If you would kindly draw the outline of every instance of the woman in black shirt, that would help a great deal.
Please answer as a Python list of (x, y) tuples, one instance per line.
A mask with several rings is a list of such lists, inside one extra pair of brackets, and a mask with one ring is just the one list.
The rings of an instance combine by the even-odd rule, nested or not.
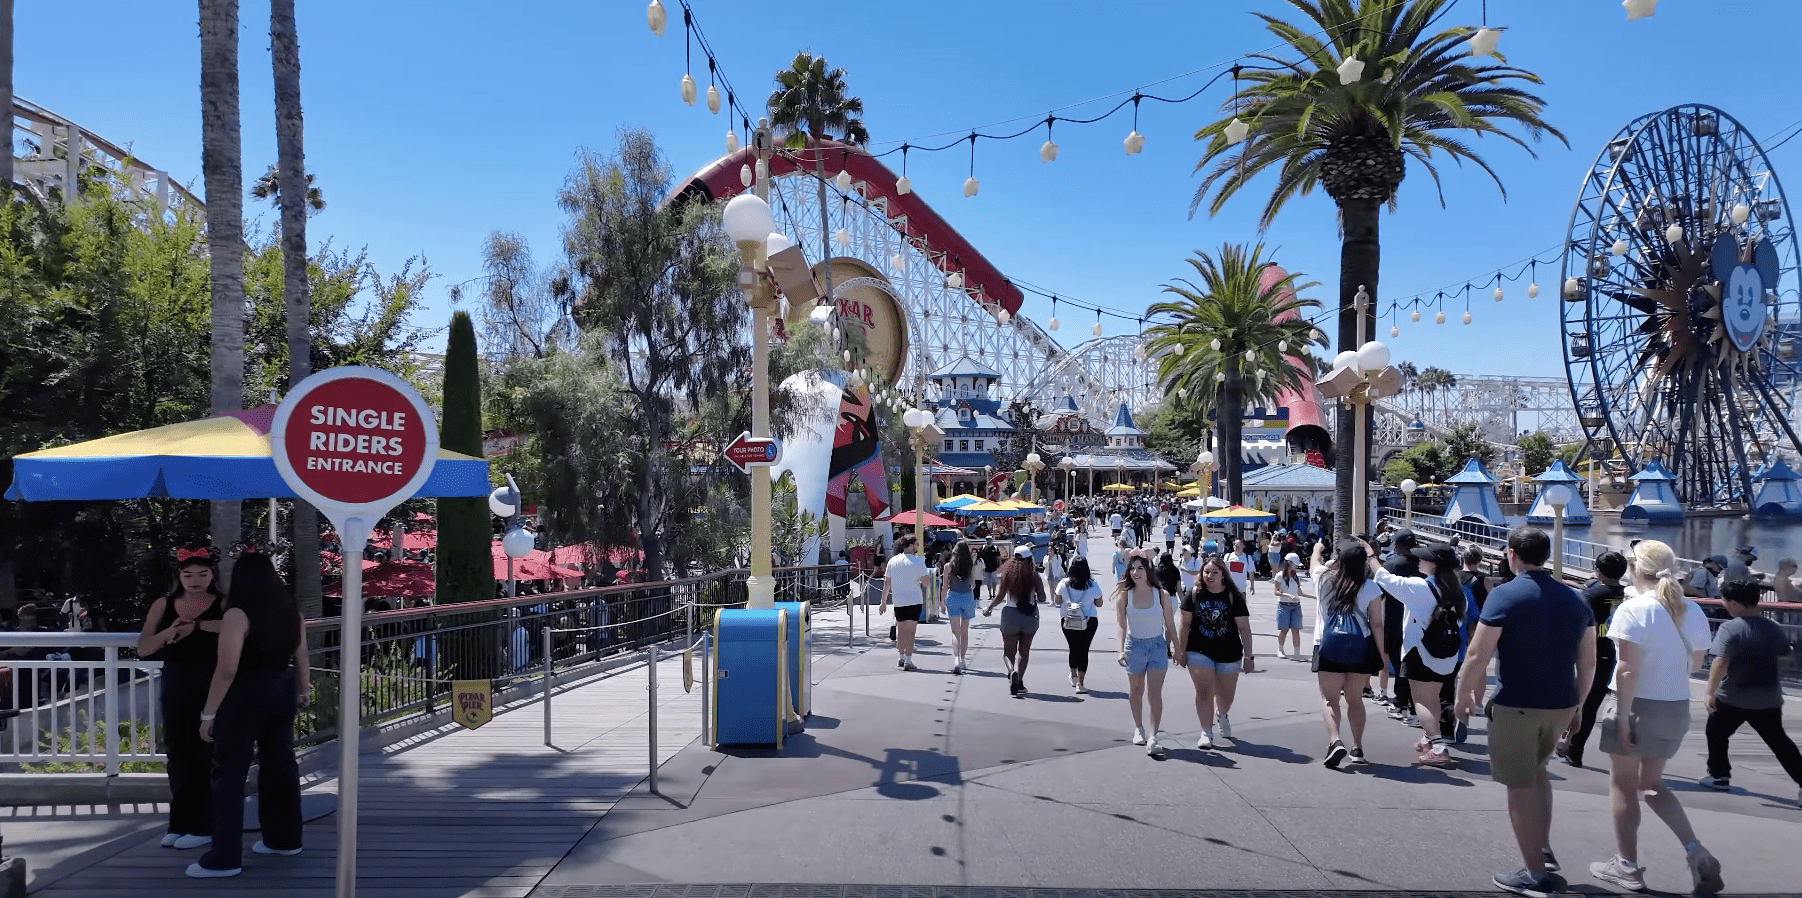
[(213, 796), (214, 836), (211, 849), (186, 871), (191, 878), (233, 877), (241, 872), (244, 781), (253, 758), (259, 764), (258, 808), (263, 836), (252, 848), (258, 854), (297, 855), (302, 847), (299, 774), (293, 746), (293, 729), (297, 706), (305, 701), (310, 689), (304, 625), (293, 597), (265, 553), (246, 550), (234, 565), (227, 608), (221, 623), (218, 660), (199, 725), (200, 738), (214, 743)]
[(1196, 691), (1196, 712), (1203, 731), (1196, 748), (1204, 750), (1213, 748), (1216, 722), (1222, 739), (1232, 739), (1229, 714), (1235, 697), (1238, 673), (1255, 671), (1248, 607), (1244, 597), (1232, 581), (1224, 560), (1213, 556), (1204, 563), (1197, 584), (1181, 601), (1174, 660), (1188, 669)]
[(177, 550), (178, 580), (168, 595), (153, 602), (146, 615), (138, 645), (139, 658), (162, 662), (160, 706), (165, 736), (166, 768), (171, 794), (168, 828), (161, 845), (184, 850), (209, 845), (213, 831), (210, 781), (213, 758), (212, 744), (199, 739), (200, 717), (216, 661), (218, 642), (217, 626), (224, 613), (224, 595), (217, 586), (217, 555), (211, 547)]

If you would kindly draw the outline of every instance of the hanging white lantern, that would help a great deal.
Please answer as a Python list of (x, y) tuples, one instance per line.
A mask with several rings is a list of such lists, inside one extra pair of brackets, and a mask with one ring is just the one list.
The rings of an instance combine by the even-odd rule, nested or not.
[(1399, 326), (1392, 326), (1390, 329), (1390, 336), (1393, 338), (1399, 337)]
[(952, 289), (961, 289), (964, 284), (964, 278), (961, 272), (953, 272), (947, 275), (945, 280), (946, 286)]
[(1469, 41), (1472, 56), (1485, 56), (1494, 54), (1499, 40), (1500, 30), (1483, 27), (1478, 30)]
[(1042, 162), (1048, 163), (1056, 160), (1058, 155), (1059, 147), (1054, 141), (1047, 139), (1041, 146), (1039, 153)]
[(1285, 339), (1277, 344), (1278, 353), (1288, 353), (1288, 345)]
[(1629, 22), (1642, 18), (1654, 16), (1657, 0), (1622, 0), (1621, 6), (1625, 9)]
[(852, 357), (850, 349), (847, 349), (842, 352), (843, 360), (848, 364)]
[(852, 177), (847, 170), (842, 170), (834, 177), (834, 183), (839, 190), (847, 192), (851, 189), (852, 183)]
[(753, 176), (751, 167), (748, 163), (741, 166), (740, 179), (743, 186), (750, 187), (753, 182)]
[(834, 342), (841, 340), (841, 330), (835, 325), (831, 330), (831, 337)]
[(1417, 308), (1416, 310), (1412, 311), (1410, 318), (1411, 322), (1419, 322), (1422, 316)]
[(713, 114), (718, 114), (721, 107), (721, 101), (719, 92), (715, 86), (710, 85), (706, 95), (706, 100), (709, 111)]
[(1611, 246), (1610, 251), (1613, 256), (1618, 257), (1625, 256), (1629, 248), (1628, 242), (1623, 238), (1616, 240)]
[(1048, 330), (1055, 332), (1059, 330), (1060, 324), (1059, 320), (1054, 315), (1047, 323)]
[(1224, 382), (1226, 378), (1226, 374), (1222, 371), (1223, 372), (1217, 372), (1216, 378), (1217, 382)]
[(1664, 236), (1668, 243), (1675, 245), (1679, 244), (1683, 241), (1684, 235), (1684, 230), (1681, 225), (1673, 223), (1664, 231)]
[(1216, 352), (1220, 351), (1222, 347), (1222, 342), (1217, 338), (1210, 341), (1210, 348)]
[(904, 196), (911, 193), (911, 180), (903, 175), (896, 180), (896, 191), (898, 195)]
[(1733, 205), (1730, 211), (1730, 219), (1734, 225), (1743, 225), (1749, 217), (1751, 209), (1748, 205), (1742, 203)]
[(1249, 133), (1249, 126), (1236, 116), (1223, 128), (1223, 134), (1229, 146), (1243, 141)]
[(1539, 295), (1540, 289), (1538, 283), (1531, 283), (1527, 290), (1527, 294), (1528, 298), (1535, 298)]
[(662, 36), (665, 32), (667, 21), (667, 11), (660, 0), (651, 0), (646, 12), (648, 26), (655, 36)]
[(1495, 302), (1502, 302), (1504, 298), (1504, 290), (1499, 286), (1493, 291), (1493, 298)]
[(891, 256), (890, 261), (892, 268), (899, 272), (904, 266), (905, 260), (901, 254), (897, 253)]
[(835, 240), (840, 247), (847, 247), (850, 245), (850, 237), (846, 229), (840, 227), (835, 234)]
[(739, 148), (739, 144), (737, 136), (734, 131), (729, 130), (726, 136), (726, 153), (729, 155), (737, 152)]
[(1435, 324), (1445, 324), (1446, 317), (1442, 310), (1436, 313), (1435, 318)]
[(1093, 336), (1098, 337), (1102, 336), (1103, 328), (1099, 320), (1092, 327), (1092, 332)]
[(977, 195), (980, 186), (978, 180), (972, 176), (966, 179), (963, 185), (963, 195), (966, 197), (973, 197)]
[(689, 74), (685, 74), (681, 80), (680, 85), (680, 89), (682, 101), (687, 105), (691, 106), (695, 105), (696, 99), (696, 84), (693, 78)]
[(1011, 320), (1011, 313), (1004, 308), (1000, 308), (997, 313), (996, 318), (999, 323), (1005, 325)]
[(1462, 323), (1469, 326), (1472, 322), (1472, 312), (1466, 311), (1462, 317)]
[(1123, 142), (1125, 154), (1130, 156), (1141, 153), (1145, 142), (1144, 136), (1135, 130), (1132, 130)]
[(1336, 69), (1342, 84), (1353, 84), (1361, 80), (1366, 64), (1358, 59), (1355, 55), (1348, 55)]
[(1244, 355), (1245, 362), (1256, 362), (1256, 354), (1255, 350), (1247, 349)]

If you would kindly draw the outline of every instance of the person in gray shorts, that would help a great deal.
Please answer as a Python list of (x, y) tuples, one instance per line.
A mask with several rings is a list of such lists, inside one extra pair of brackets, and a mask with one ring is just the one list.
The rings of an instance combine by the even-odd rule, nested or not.
[(1009, 675), (1010, 694), (1020, 698), (1027, 692), (1023, 679), (1029, 661), (1032, 642), (1037, 631), (1039, 606), (1045, 598), (1045, 586), (1034, 568), (1031, 545), (1023, 543), (1015, 548), (1013, 559), (1004, 566), (1000, 584), (983, 613), (985, 617), (991, 615), (995, 607), (1005, 602), (1001, 623), (1004, 653)]

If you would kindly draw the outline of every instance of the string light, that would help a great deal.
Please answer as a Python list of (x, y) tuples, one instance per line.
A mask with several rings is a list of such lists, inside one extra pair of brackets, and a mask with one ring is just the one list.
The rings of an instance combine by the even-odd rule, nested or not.
[(1040, 148), (1039, 155), (1042, 163), (1052, 162), (1057, 159), (1059, 148), (1052, 138), (1051, 130), (1053, 124), (1056, 120), (1055, 116), (1051, 116), (1046, 119), (1047, 138)]
[(1417, 308), (1416, 310), (1412, 311), (1410, 317), (1411, 322), (1419, 322), (1422, 316)]
[(741, 184), (745, 187), (750, 187), (753, 183), (753, 175), (751, 166), (748, 163), (741, 166), (740, 175)]
[(1054, 295), (1052, 299), (1052, 313), (1051, 317), (1047, 323), (1048, 330), (1052, 332), (1059, 331), (1060, 323), (1056, 315), (1057, 299)]
[(646, 12), (647, 24), (653, 35), (661, 37), (665, 32), (667, 21), (667, 12), (661, 0), (651, 0)]
[(1480, 57), (1494, 54), (1501, 35), (1499, 29), (1492, 29), (1487, 26), (1486, 0), (1482, 4), (1482, 27), (1472, 37), (1469, 42), (1471, 50), (1471, 55)]
[(1441, 311), (1436, 313), (1435, 318), (1435, 324), (1444, 324), (1446, 320), (1446, 317), (1443, 311)]
[(980, 185), (974, 175), (974, 157), (977, 134), (973, 132), (969, 135), (970, 149), (970, 173), (963, 185), (963, 194), (966, 198), (975, 197), (979, 191)]
[(1103, 326), (1101, 322), (1101, 312), (1098, 308), (1096, 312), (1097, 318), (1095, 323), (1092, 327), (1092, 335), (1099, 338), (1103, 332)]
[(1395, 338), (1399, 337), (1399, 327), (1393, 325), (1390, 329), (1390, 334), (1391, 338)]
[(685, 73), (680, 82), (680, 91), (682, 100), (686, 105), (691, 106), (695, 105), (696, 101), (696, 84), (690, 75)]
[(896, 191), (898, 195), (903, 196), (908, 195), (911, 191), (911, 182), (906, 175), (907, 167), (907, 150), (910, 148), (904, 144), (902, 148), (902, 175), (897, 179), (896, 186)]
[(713, 81), (716, 76), (717, 62), (709, 56), (710, 84), (706, 96), (707, 106), (711, 114), (719, 114), (721, 107), (721, 96)]
[(1625, 9), (1629, 22), (1655, 15), (1656, 0), (1622, 0), (1621, 6)]
[(731, 155), (737, 152), (739, 148), (739, 142), (735, 131), (729, 129), (726, 136), (726, 154)]
[(852, 177), (847, 170), (842, 169), (834, 178), (835, 185), (841, 191), (848, 192), (852, 186)]

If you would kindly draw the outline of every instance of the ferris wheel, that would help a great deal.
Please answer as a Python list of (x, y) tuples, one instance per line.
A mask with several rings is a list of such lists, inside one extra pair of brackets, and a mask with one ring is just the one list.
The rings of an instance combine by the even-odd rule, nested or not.
[(1571, 217), (1563, 259), (1561, 320), (1567, 377), (1580, 420), (1594, 448), (1610, 439), (1634, 472), (1655, 460), (1675, 476), (1678, 497), (1688, 507), (1749, 505), (1752, 474), (1781, 455), (1795, 462), (1799, 449), (1794, 416), (1802, 383), (1802, 309), (1799, 305), (1797, 236), (1780, 184), (1761, 147), (1739, 123), (1713, 106), (1683, 105), (1635, 119), (1610, 140), (1589, 171)]

